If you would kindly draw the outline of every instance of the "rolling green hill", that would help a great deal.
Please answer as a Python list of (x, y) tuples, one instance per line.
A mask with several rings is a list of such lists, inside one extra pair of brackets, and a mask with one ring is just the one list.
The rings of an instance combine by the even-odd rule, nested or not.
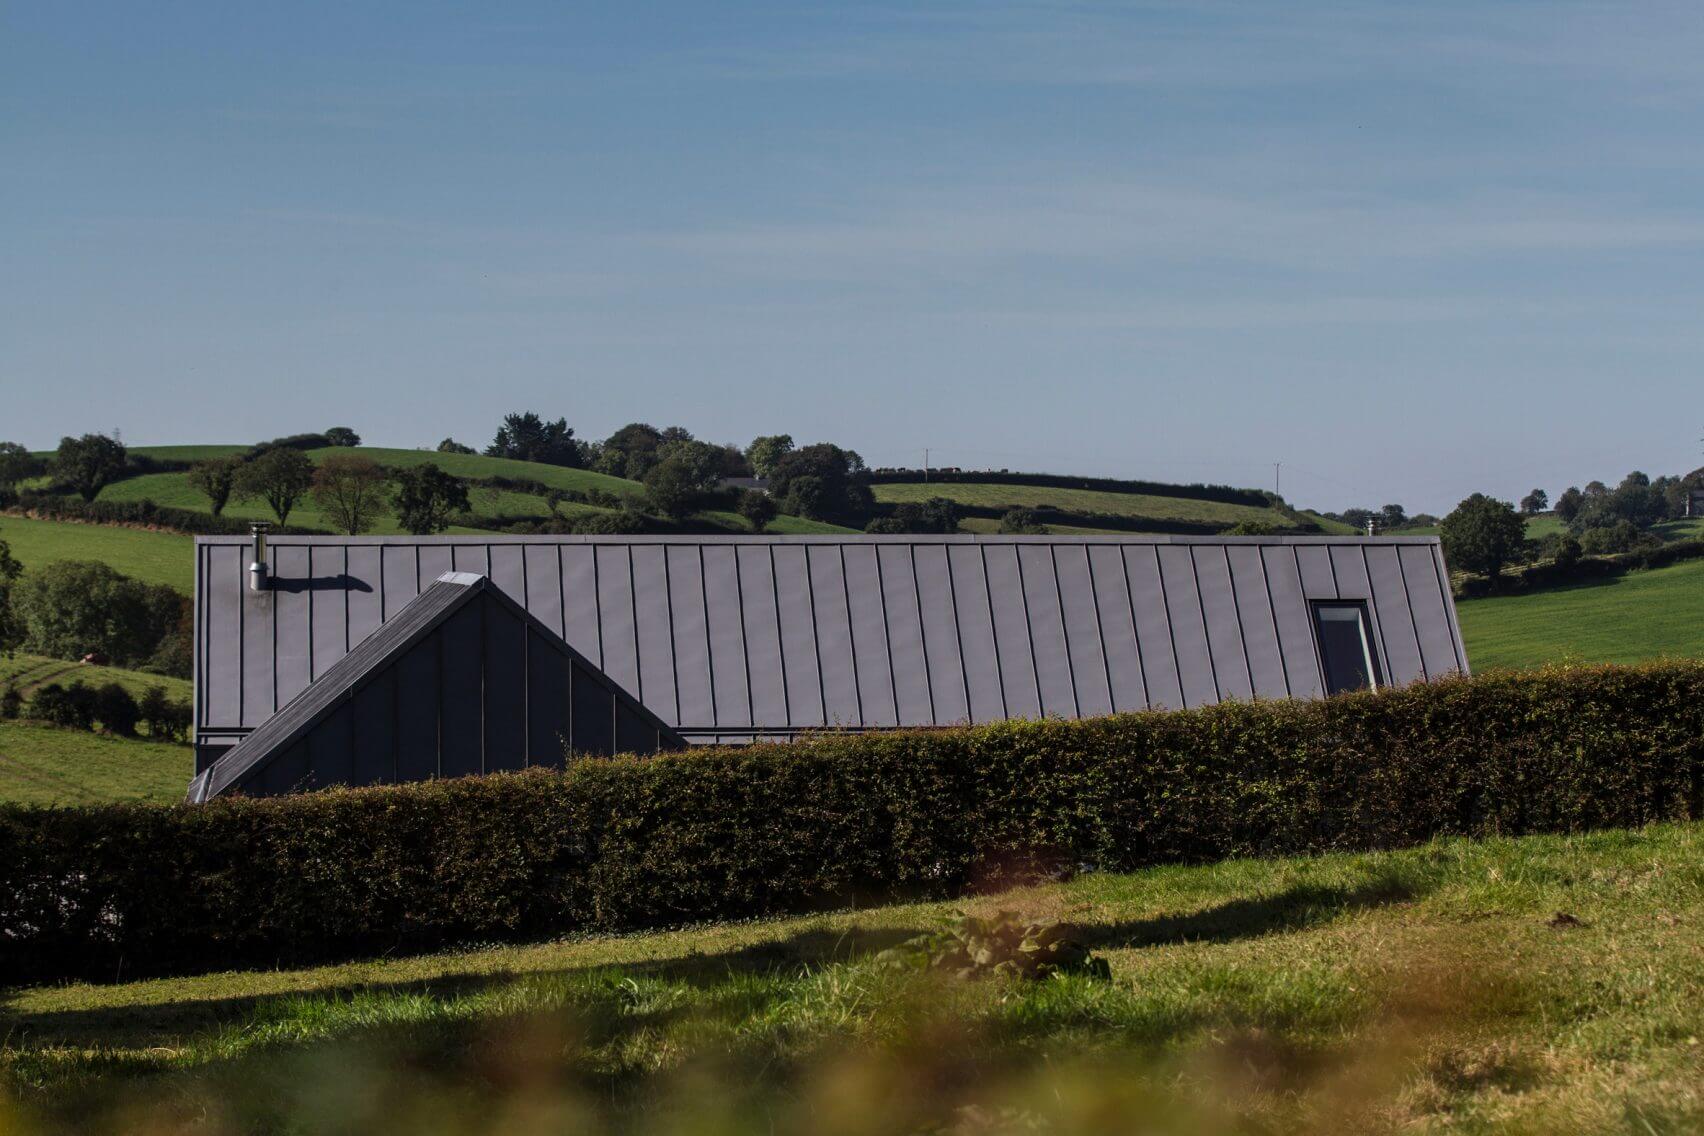
[(15, 558), (28, 568), (60, 560), (92, 560), (104, 562), (119, 572), (147, 582), (167, 584), (187, 594), (193, 587), (193, 538), (186, 535), (120, 527), (0, 516), (0, 539), (8, 543)]
[(115, 682), (134, 695), (140, 696), (151, 686), (162, 686), (169, 698), (188, 702), (192, 697), (192, 684), (189, 680), (114, 667), (93, 665), (26, 654), (15, 654), (10, 656), (0, 656), (0, 687), (14, 684), (25, 697), (37, 687), (51, 681), (66, 685), (79, 680), (90, 685)]
[(1458, 612), (1471, 666), (1476, 670), (1504, 667), (1530, 667), (1565, 661), (1629, 663), (1666, 656), (1704, 657), (1704, 561), (1694, 560), (1612, 578), (1526, 594), (1459, 600)]
[(135, 738), (119, 738), (78, 730), (22, 722), (0, 721), (0, 802), (40, 805), (95, 804), (126, 801), (181, 802), (193, 772), (194, 761), (190, 746)]
[[(896, 504), (923, 501), (938, 496), (970, 506), (1001, 509), (1048, 506), (1074, 513), (1099, 513), (1156, 520), (1231, 525), (1244, 521), (1282, 526), (1292, 523), (1276, 509), (1161, 495), (1026, 485), (949, 482), (882, 483), (873, 487), (877, 502)], [(1054, 531), (1066, 532), (1062, 526)]]

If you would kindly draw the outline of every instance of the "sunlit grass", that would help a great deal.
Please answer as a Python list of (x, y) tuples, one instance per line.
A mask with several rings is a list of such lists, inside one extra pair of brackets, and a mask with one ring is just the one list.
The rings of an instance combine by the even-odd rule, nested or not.
[[(0, 1062), (13, 1099), (44, 1122), (94, 1130), (304, 1131), (1021, 1132), (1692, 1131), (1704, 1118), (1703, 986), (1704, 828), (1696, 825), (1570, 837), (1444, 842), (1404, 852), (1169, 868), (1127, 875), (1096, 874), (973, 900), (323, 967), (16, 991), (3, 1005)], [(952, 983), (884, 970), (871, 955), (958, 907), (1069, 921), (1112, 965), (1114, 982)]]

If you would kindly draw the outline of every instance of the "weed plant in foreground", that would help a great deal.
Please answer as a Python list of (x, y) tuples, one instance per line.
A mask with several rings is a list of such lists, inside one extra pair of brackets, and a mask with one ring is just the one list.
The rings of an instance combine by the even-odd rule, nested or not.
[[(65, 985), (12, 991), (0, 1005), (1, 1131), (125, 1133), (799, 1133), (1694, 1132), (1704, 1123), (1704, 824), (1578, 836), (1442, 842), (1403, 852), (1254, 861), (1089, 876), (967, 901), (502, 948), (293, 971), (235, 972), (105, 986)], [(1007, 910), (1026, 921), (1066, 921), (1081, 944), (1109, 962), (1112, 978), (956, 979), (938, 969), (895, 968), (877, 956), (960, 909), (985, 920)]]

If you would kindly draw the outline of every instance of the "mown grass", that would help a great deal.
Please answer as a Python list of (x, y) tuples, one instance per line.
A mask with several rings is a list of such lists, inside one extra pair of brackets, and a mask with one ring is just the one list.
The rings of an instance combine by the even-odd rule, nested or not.
[(1630, 663), (1663, 657), (1704, 657), (1704, 561), (1696, 560), (1575, 585), (1523, 594), (1460, 600), (1456, 606), (1471, 665), (1477, 670), (1500, 667), (1533, 667), (1557, 662)]
[[(1096, 874), (951, 905), (932, 904), (325, 967), (14, 991), (0, 1005), (0, 1071), (21, 1131), (586, 1132), (1685, 1132), (1704, 1122), (1704, 943), (1695, 926), (1704, 902), (1704, 825), (1575, 836), (1441, 843), (1407, 851)], [(932, 924), (954, 907), (1066, 920), (1111, 963), (1114, 980), (956, 983), (884, 970), (871, 953)]]
[(0, 687), (15, 685), (26, 695), (37, 686), (50, 681), (67, 685), (74, 681), (97, 685), (114, 682), (138, 697), (153, 686), (162, 686), (169, 698), (187, 702), (192, 696), (192, 684), (189, 680), (108, 666), (101, 666), (20, 653), (0, 657)]
[(104, 562), (119, 572), (147, 582), (168, 585), (188, 594), (193, 588), (193, 536), (121, 527), (0, 516), (0, 540), (8, 543), (15, 558), (29, 569), (58, 560), (92, 560)]
[(877, 501), (891, 503), (920, 502), (932, 497), (942, 497), (968, 505), (998, 508), (1050, 506), (1077, 513), (1103, 513), (1162, 520), (1233, 524), (1244, 520), (1277, 525), (1289, 524), (1287, 518), (1271, 508), (1145, 494), (1007, 484), (951, 483), (890, 483), (873, 486)]
[(181, 802), (194, 769), (192, 751), (188, 745), (106, 735), (27, 722), (0, 721), (0, 801), (30, 805), (86, 805), (130, 801)]

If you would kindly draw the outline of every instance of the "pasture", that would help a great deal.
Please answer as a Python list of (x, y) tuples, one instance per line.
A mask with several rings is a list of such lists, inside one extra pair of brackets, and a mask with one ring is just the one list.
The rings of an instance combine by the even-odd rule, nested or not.
[(34, 805), (89, 805), (128, 801), (172, 803), (182, 800), (193, 772), (193, 758), (190, 746), (138, 738), (123, 738), (28, 722), (0, 721), (0, 802)]
[(1695, 560), (1596, 581), (1522, 594), (1459, 600), (1458, 614), (1471, 666), (1476, 670), (1508, 667), (1525, 668), (1560, 662), (1634, 662), (1665, 657), (1704, 657), (1704, 560)]
[[(947, 904), (933, 903), (320, 967), (7, 991), (0, 1002), (0, 1117), (7, 1131), (167, 1132), (326, 1131), (377, 1133), (1126, 1132), (1136, 1116), (1174, 1133), (1569, 1132), (1682, 1133), (1704, 1124), (1704, 952), (1692, 924), (1704, 901), (1704, 826), (1693, 824), (1626, 832), (1432, 844), (1403, 852), (1255, 861), (1100, 874)], [(1069, 921), (1077, 937), (1110, 962), (1112, 979), (955, 980), (886, 968), (872, 955), (957, 910)]]
[(193, 536), (122, 527), (0, 516), (0, 541), (8, 542), (15, 558), (27, 569), (59, 560), (92, 560), (106, 563), (119, 572), (150, 583), (167, 584), (187, 594), (193, 587)]

